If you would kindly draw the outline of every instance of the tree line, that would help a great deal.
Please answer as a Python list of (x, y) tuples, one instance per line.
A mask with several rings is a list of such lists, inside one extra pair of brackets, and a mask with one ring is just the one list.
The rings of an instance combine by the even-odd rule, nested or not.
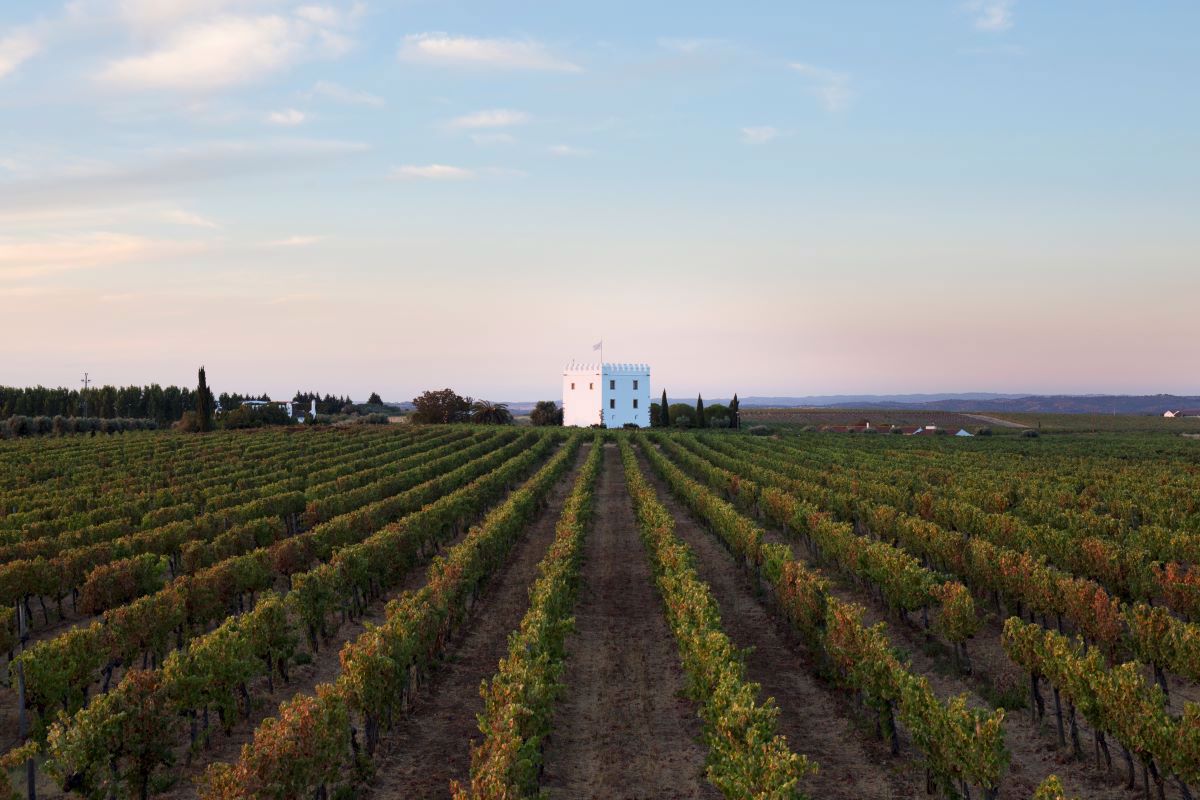
[[(121, 386), (105, 385), (86, 389), (52, 388), (43, 386), (25, 387), (0, 386), (0, 420), (16, 416), (33, 417), (85, 417), (101, 419), (151, 419), (161, 424), (170, 424), (183, 418), (186, 412), (197, 410), (197, 389), (190, 387), (169, 385), (164, 387), (156, 383), (144, 386)], [(341, 397), (330, 394), (297, 391), (292, 400), (308, 411), (313, 399), (317, 399), (317, 413), (322, 414), (337, 414), (354, 402), (347, 396)], [(216, 398), (222, 411), (235, 411), (247, 400), (272, 400), (268, 394), (223, 393)]]
[(740, 428), (740, 404), (736, 392), (729, 404), (712, 404), (706, 407), (700, 394), (695, 405), (684, 403), (669, 403), (665, 388), (660, 402), (651, 403), (651, 427), (704, 428)]

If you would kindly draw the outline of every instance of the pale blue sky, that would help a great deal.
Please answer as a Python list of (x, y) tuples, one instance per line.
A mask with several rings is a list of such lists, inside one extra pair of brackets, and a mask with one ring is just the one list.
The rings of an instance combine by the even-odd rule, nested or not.
[(1199, 392), (1200, 197), (1200, 7), (1194, 3), (1038, 2), (804, 3), (286, 2), (282, 0), (7, 0), (0, 20), (0, 384), (72, 384), (84, 368), (108, 382), (188, 382), (202, 360), (219, 388), (287, 393), (298, 387), (401, 398), (437, 384), (492, 398), (529, 399), (557, 394), (559, 367), (603, 335), (609, 359), (648, 361), (673, 395), (944, 391)]

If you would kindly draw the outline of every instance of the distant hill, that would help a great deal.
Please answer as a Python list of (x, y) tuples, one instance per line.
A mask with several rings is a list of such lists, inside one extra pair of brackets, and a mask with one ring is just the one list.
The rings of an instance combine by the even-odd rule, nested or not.
[(839, 396), (804, 397), (747, 397), (741, 400), (742, 407), (849, 407), (865, 409), (932, 410), (963, 412), (1005, 412), (1160, 415), (1168, 409), (1200, 407), (1200, 397), (1163, 394), (1134, 396), (1128, 395), (1002, 395), (980, 393), (959, 395)]

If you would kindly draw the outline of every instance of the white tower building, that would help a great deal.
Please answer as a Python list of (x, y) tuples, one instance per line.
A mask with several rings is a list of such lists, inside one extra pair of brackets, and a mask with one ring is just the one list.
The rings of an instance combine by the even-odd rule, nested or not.
[(563, 370), (563, 425), (587, 427), (603, 423), (607, 428), (621, 428), (628, 423), (647, 428), (650, 424), (650, 367), (642, 363), (581, 363), (571, 362)]

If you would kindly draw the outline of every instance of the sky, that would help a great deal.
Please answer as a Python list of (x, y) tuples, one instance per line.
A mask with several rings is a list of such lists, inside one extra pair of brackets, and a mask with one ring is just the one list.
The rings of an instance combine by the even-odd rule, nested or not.
[(215, 390), (288, 395), (298, 389), (401, 400), (440, 386), (495, 400), (558, 398), (564, 362), (589, 359), (602, 338), (606, 360), (650, 362), (655, 394), (724, 396), (976, 391), (1200, 393), (1200, 47), (1200, 4), (1063, 0), (922, 0), (918, 2), (533, 2), (198, 0), (6, 0), (0, 6), (0, 385), (76, 385), (85, 370), (100, 384), (192, 383), (202, 362)]

